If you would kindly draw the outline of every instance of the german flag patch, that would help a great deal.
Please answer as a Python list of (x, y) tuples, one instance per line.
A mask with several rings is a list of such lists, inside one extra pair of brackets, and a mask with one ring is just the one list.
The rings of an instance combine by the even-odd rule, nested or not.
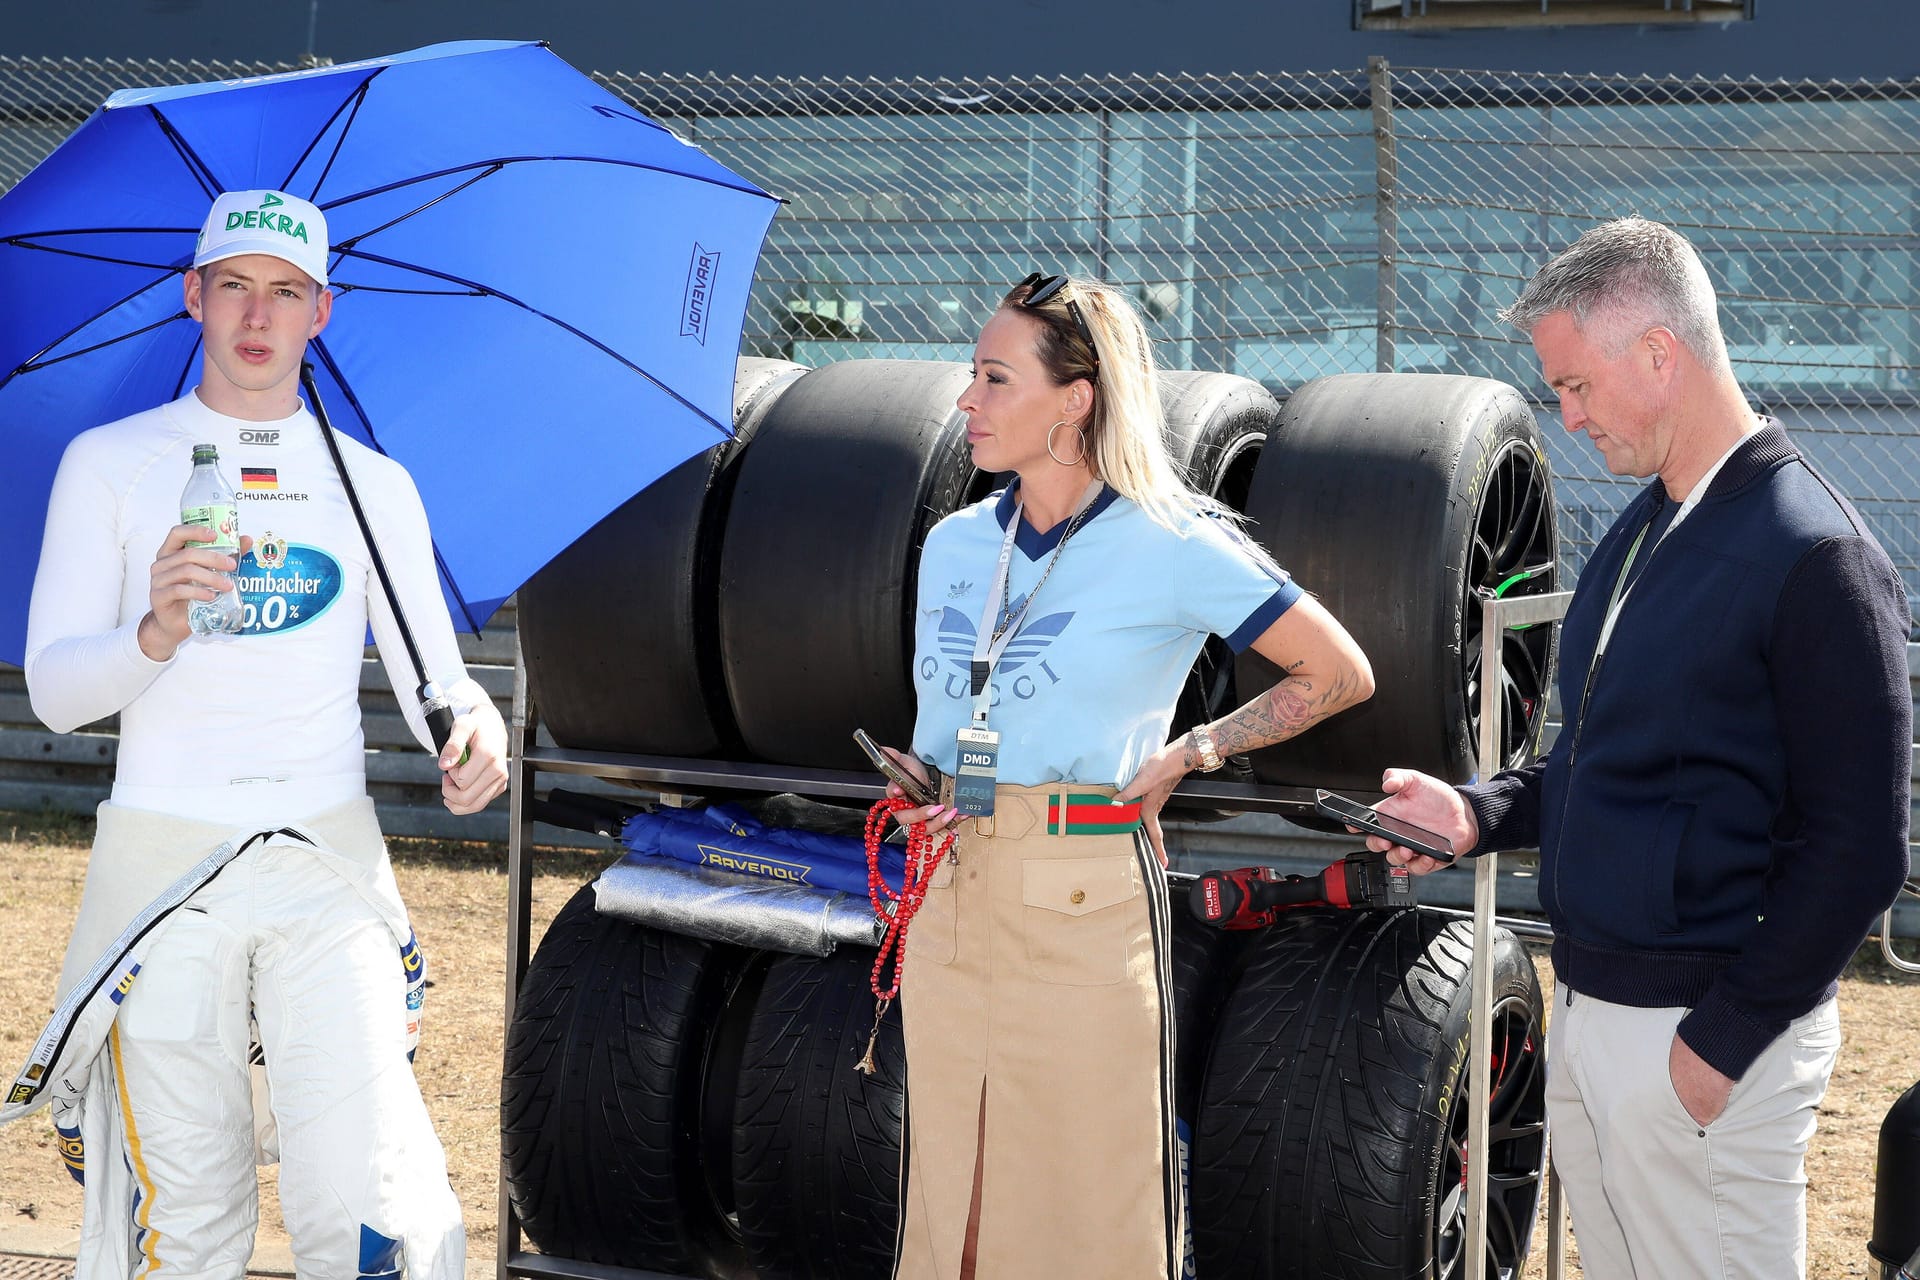
[(241, 471), (242, 491), (278, 491), (277, 469), (260, 467), (243, 467)]

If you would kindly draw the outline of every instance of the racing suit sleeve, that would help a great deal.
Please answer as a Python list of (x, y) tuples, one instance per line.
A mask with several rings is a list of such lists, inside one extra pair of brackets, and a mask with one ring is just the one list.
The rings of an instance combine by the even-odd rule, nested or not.
[[(362, 451), (353, 457), (355, 481), (367, 487), (370, 479), (379, 485), (379, 495), (367, 494), (362, 500), (429, 680), (433, 680), (458, 703), (498, 716), (485, 690), (467, 674), (438, 577), (437, 563), (425, 510), (412, 479), (398, 463)], [(376, 573), (369, 569), (367, 589), (369, 623), (390, 684), (411, 731), (427, 752), (435, 751), (420, 703), (418, 683), (390, 603)]]
[[(67, 733), (121, 711), (151, 685), (169, 663), (152, 661), (140, 649), (136, 633), (145, 609), (128, 609), (134, 616), (123, 620), (122, 609), (131, 559), (143, 548), (122, 546), (120, 511), (123, 496), (103, 469), (93, 464), (92, 442), (80, 437), (64, 453), (51, 490), (42, 545), (29, 607), (24, 669), (33, 713), (54, 732)], [(157, 547), (144, 549), (150, 562)]]
[(1841, 537), (1818, 543), (1800, 559), (1782, 591), (1773, 626), (1768, 664), (1788, 782), (1786, 800), (1771, 826), (1772, 854), (1765, 885), (1764, 914), (1737, 958), (1679, 1024), (1678, 1034), (1704, 1061), (1736, 1080), (1791, 1021), (1817, 1005), (1844, 969), (1874, 921), (1896, 897), (1908, 872), (1912, 714), (1906, 647), (1910, 624), (1903, 587), (1885, 554), (1867, 538)]

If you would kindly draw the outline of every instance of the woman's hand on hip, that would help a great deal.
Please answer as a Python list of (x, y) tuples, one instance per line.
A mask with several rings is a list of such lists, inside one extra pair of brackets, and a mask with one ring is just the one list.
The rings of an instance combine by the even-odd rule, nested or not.
[(1133, 777), (1115, 796), (1115, 804), (1123, 804), (1138, 799), (1141, 805), (1142, 819), (1153, 848), (1164, 867), (1168, 864), (1159, 814), (1175, 788), (1193, 767), (1186, 736), (1182, 736), (1162, 748), (1144, 761)]

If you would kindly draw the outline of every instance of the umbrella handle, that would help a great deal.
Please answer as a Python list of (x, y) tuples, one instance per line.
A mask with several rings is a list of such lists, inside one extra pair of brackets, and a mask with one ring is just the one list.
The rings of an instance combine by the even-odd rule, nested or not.
[[(432, 680), (421, 685), (419, 692), (424, 717), (437, 754), (443, 752), (451, 735), (456, 715), (467, 711), (465, 707), (456, 708), (450, 697)], [(455, 767), (467, 763), (471, 755), (470, 746), (464, 749)]]
[[(427, 678), (416, 643), (359, 500), (357, 492), (333, 434), (333, 429), (318, 390), (312, 363), (302, 361), (300, 380), (347, 497), (416, 675), (422, 680), (418, 693), (428, 728), (437, 754), (443, 751), (451, 735), (455, 715), (468, 709), (463, 706), (456, 712), (450, 699), (435, 682)], [(470, 747), (463, 751), (455, 767), (467, 763), (470, 757)]]

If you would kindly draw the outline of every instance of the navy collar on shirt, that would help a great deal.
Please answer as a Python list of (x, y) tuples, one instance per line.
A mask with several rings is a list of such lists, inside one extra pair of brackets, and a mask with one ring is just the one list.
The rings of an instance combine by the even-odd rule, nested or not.
[[(1762, 415), (1760, 428), (1749, 435), (1733, 448), (1706, 493), (1702, 495), (1702, 502), (1718, 500), (1736, 492), (1783, 461), (1800, 456), (1777, 420)], [(1668, 497), (1663, 483), (1656, 475), (1647, 490), (1654, 504), (1663, 501)]]
[[(1062, 519), (1045, 533), (1040, 533), (1023, 519), (1015, 539), (1016, 545), (1031, 562), (1051, 553), (1059, 543), (1072, 520)], [(1003, 533), (1012, 519), (1016, 504), (1019, 481), (1015, 479), (1001, 494), (995, 509), (996, 518)], [(1111, 485), (1106, 485), (1088, 510), (1083, 525), (1099, 516), (1119, 495)]]

